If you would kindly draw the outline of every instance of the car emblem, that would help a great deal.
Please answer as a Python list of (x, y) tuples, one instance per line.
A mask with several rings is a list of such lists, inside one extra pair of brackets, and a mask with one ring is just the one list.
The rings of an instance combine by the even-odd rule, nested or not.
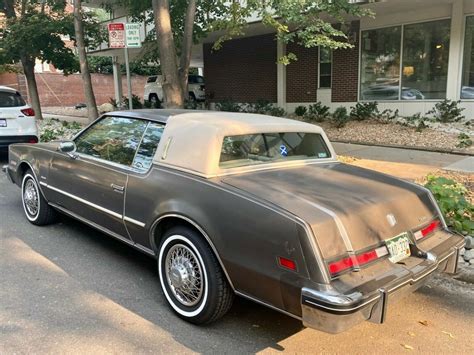
[(394, 227), (397, 223), (397, 221), (394, 215), (390, 213), (386, 215), (387, 220), (391, 227)]

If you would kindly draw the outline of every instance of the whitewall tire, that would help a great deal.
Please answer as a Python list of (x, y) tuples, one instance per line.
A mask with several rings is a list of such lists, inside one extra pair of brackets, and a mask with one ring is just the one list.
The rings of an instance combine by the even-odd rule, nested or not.
[(217, 260), (210, 247), (200, 234), (189, 228), (180, 226), (169, 229), (163, 237), (158, 252), (158, 271), (162, 290), (168, 304), (178, 316), (190, 322), (197, 324), (209, 323), (223, 316), (231, 307), (234, 295)]

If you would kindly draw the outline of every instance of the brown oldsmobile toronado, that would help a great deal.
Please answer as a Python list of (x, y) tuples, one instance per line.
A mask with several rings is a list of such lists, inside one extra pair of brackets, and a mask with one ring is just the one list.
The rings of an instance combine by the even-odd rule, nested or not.
[(302, 122), (262, 115), (218, 112), (173, 110), (139, 110), (107, 113), (83, 130), (71, 141), (34, 144), (13, 144), (9, 150), (9, 165), (4, 168), (10, 180), (19, 186), (26, 218), (33, 224), (45, 225), (53, 222), (58, 212), (69, 215), (156, 258), (160, 283), (166, 300), (179, 317), (196, 324), (208, 323), (222, 317), (231, 306), (234, 295), (245, 297), (301, 320), (307, 326), (335, 334), (365, 320), (382, 324), (393, 301), (420, 286), (436, 270), (449, 273), (456, 273), (458, 254), (464, 243), (463, 238), (450, 232), (431, 193), (423, 187), (382, 174), (338, 162), (333, 147), (320, 127)]

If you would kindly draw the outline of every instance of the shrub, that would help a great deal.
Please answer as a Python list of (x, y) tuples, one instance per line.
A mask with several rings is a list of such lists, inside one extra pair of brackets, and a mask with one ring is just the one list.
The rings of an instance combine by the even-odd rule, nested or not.
[(425, 185), (433, 194), (436, 199), (441, 210), (445, 218), (447, 225), (453, 230), (464, 235), (474, 235), (474, 205), (467, 200), (466, 197), (467, 189), (463, 184), (454, 182), (454, 180), (442, 177), (431, 175), (427, 175), (427, 182)]
[(443, 101), (436, 103), (433, 109), (427, 112), (427, 114), (432, 114), (435, 121), (441, 122), (443, 123), (456, 122), (464, 118), (461, 114), (464, 108), (458, 107), (459, 101), (445, 99)]
[(368, 119), (374, 119), (379, 117), (378, 103), (374, 101), (375, 102), (358, 102), (355, 106), (351, 107), (350, 116), (351, 119), (358, 121), (362, 121)]
[(251, 105), (253, 107), (253, 111), (254, 113), (265, 114), (271, 112), (272, 109), (274, 108), (272, 103), (270, 101), (263, 99), (258, 99), (255, 103)]
[(216, 109), (221, 111), (234, 112), (240, 112), (241, 110), (241, 106), (237, 103), (236, 102), (229, 99), (226, 99), (222, 101), (216, 103)]
[(335, 127), (340, 128), (344, 127), (349, 120), (349, 116), (348, 115), (347, 110), (345, 107), (341, 106), (336, 109), (332, 115), (333, 121)]
[(184, 108), (186, 109), (197, 110), (198, 108), (198, 102), (195, 100), (185, 100), (184, 104)]
[(310, 105), (307, 112), (306, 117), (309, 119), (314, 120), (317, 122), (322, 122), (327, 119), (329, 118), (330, 114), (329, 110), (331, 109), (327, 106), (323, 105), (321, 102), (317, 102), (317, 103)]
[(470, 147), (473, 143), (473, 142), (469, 135), (468, 135), (464, 133), (460, 133), (458, 136), (459, 143), (457, 145), (458, 148), (465, 148)]
[(409, 116), (403, 117), (404, 121), (405, 119), (405, 124), (409, 126), (416, 127), (416, 131), (421, 132), (423, 129), (428, 127), (425, 122), (426, 118), (421, 115), (421, 113), (416, 113), (416, 114)]
[(285, 115), (286, 115), (286, 113), (284, 109), (279, 107), (272, 107), (269, 113), (272, 116), (281, 117)]
[(161, 100), (158, 98), (156, 98), (156, 101), (152, 103), (151, 101), (145, 100), (143, 105), (145, 109), (146, 108), (150, 108), (155, 109), (163, 108)]
[(294, 111), (297, 116), (301, 117), (305, 115), (307, 111), (307, 107), (305, 106), (297, 106)]
[[(141, 100), (137, 95), (133, 94), (132, 95), (132, 104), (134, 109), (142, 109), (144, 106)], [(125, 95), (122, 99), (123, 105), (125, 109), (128, 109), (129, 105), (129, 101), (127, 96), (126, 98)]]
[(378, 115), (377, 119), (383, 122), (390, 122), (396, 119), (399, 115), (399, 110), (397, 109), (394, 111), (390, 109), (385, 109), (383, 112)]
[(40, 136), (40, 141), (43, 142), (48, 142), (52, 141), (57, 140), (64, 134), (64, 131), (60, 129), (49, 128), (45, 128), (42, 132)]

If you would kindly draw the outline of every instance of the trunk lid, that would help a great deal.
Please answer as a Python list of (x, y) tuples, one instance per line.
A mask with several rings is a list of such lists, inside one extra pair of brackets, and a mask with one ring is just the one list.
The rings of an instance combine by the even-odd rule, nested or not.
[(263, 171), (225, 177), (221, 180), (226, 184), (247, 192), (278, 206), (301, 218), (311, 226), (317, 242), (324, 258), (329, 259), (342, 255), (367, 249), (382, 244), (384, 240), (394, 237), (401, 233), (417, 228), (431, 220), (438, 212), (431, 201), (428, 192), (422, 188), (392, 177), (372, 171), (339, 163), (329, 163), (327, 164), (315, 164), (302, 167)]

